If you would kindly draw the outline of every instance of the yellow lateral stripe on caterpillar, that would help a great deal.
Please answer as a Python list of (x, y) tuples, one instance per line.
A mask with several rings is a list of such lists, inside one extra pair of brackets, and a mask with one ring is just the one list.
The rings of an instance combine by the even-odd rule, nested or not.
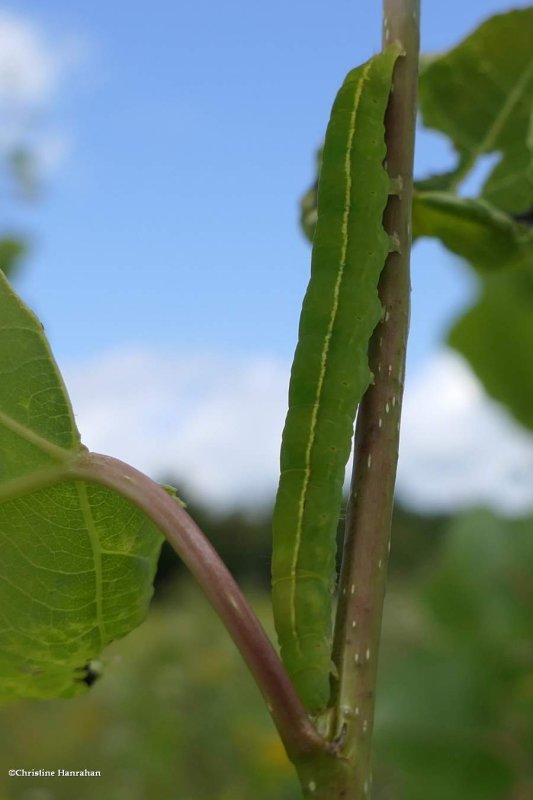
[(305, 478), (299, 502), (295, 545), (290, 577), (292, 583), (290, 608), (292, 633), (299, 651), (301, 652), (298, 631), (296, 625), (296, 607), (295, 602), (296, 580), (296, 570), (300, 552), (305, 501), (309, 485), (310, 466), (312, 449), (315, 442), (316, 424), (326, 369), (331, 337), (339, 305), (339, 295), (346, 262), (348, 239), (348, 226), (351, 204), (351, 189), (352, 181), (351, 177), (352, 155), (351, 150), (355, 129), (356, 117), (363, 86), (367, 78), (371, 62), (368, 62), (362, 69), (361, 77), (356, 86), (350, 120), (347, 145), (345, 155), (345, 171), (346, 185), (342, 223), (342, 246), (340, 263), (334, 289), (333, 305), (321, 355), (321, 368), (316, 391), (316, 397), (312, 412), (310, 433), (306, 453)]
[(382, 214), (388, 199), (390, 180), (382, 164), (385, 158), (384, 119), (398, 49), (395, 45), (349, 73), (336, 98), (326, 134), (318, 194), (318, 217), (312, 255), (311, 278), (303, 303), (298, 342), (291, 374), (288, 409), (281, 449), (281, 474), (273, 520), (273, 595), (274, 617), (284, 661), (308, 709), (314, 713), (327, 705), (331, 651), (332, 590), (334, 583), (336, 530), (341, 504), (345, 469), (350, 451), (356, 409), (371, 379), (367, 352), (370, 337), (382, 313), (376, 288), (389, 250), (389, 239), (382, 226)]

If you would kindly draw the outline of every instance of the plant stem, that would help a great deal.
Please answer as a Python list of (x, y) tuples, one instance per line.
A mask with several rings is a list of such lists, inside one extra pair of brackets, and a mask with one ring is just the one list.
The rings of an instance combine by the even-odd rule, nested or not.
[(396, 473), (409, 315), (412, 182), (419, 38), (419, 0), (383, 0), (384, 46), (395, 41), (402, 45), (404, 55), (398, 59), (393, 76), (393, 87), (386, 115), (387, 169), (392, 179), (401, 178), (400, 195), (391, 195), (384, 214), (384, 228), (399, 242), (398, 251), (389, 255), (380, 279), (379, 292), (384, 314), (372, 337), (369, 348), (369, 361), (375, 379), (361, 402), (356, 425), (354, 467), (349, 500), (333, 655), (338, 673), (333, 689), (336, 718), (334, 728), (336, 736), (344, 739), (343, 754), (356, 763), (356, 785), (351, 796), (355, 800), (369, 797), (371, 782), (371, 748), (378, 655)]
[(330, 752), (331, 746), (316, 732), (272, 644), (230, 573), (202, 532), (175, 498), (169, 495), (162, 487), (140, 472), (115, 458), (91, 453), (84, 453), (67, 467), (66, 478), (96, 483), (115, 490), (144, 512), (162, 532), (196, 579), (225, 625), (244, 659), (261, 691), (290, 758), (296, 763), (307, 762), (313, 755)]

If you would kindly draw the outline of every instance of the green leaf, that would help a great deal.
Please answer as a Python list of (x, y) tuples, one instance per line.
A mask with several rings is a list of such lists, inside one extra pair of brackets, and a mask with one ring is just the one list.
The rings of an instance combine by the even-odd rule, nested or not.
[(498, 210), (482, 199), (465, 198), (446, 192), (425, 192), (415, 191), (413, 206), (413, 231), (414, 237), (426, 236), (439, 238), (450, 251), (470, 262), (472, 266), (482, 274), (489, 271), (530, 265), (533, 261), (533, 228), (517, 223), (508, 215)]
[(480, 299), (454, 326), (449, 335), (449, 343), (465, 357), (491, 396), (505, 405), (517, 420), (528, 427), (533, 429), (533, 362), (531, 355), (533, 344), (533, 277), (529, 269), (517, 269), (500, 273), (493, 273), (484, 280)]
[(389, 192), (389, 179), (383, 163), (385, 157), (384, 118), (398, 49), (394, 47), (349, 73), (335, 100), (325, 140), (318, 198), (318, 219), (313, 246), (311, 277), (303, 305), (289, 391), (289, 407), (281, 447), (281, 474), (273, 521), (273, 602), (275, 623), (285, 663), (307, 708), (316, 714), (328, 701), (331, 646), (332, 588), (334, 584), (336, 528), (341, 505), (345, 468), (350, 452), (356, 408), (372, 378), (368, 363), (368, 341), (383, 312), (376, 287), (391, 243), (381, 223)]
[[(412, 227), (414, 239), (425, 236), (439, 238), (450, 251), (464, 259), (486, 280), (493, 273), (500, 272), (502, 276), (484, 282), (480, 300), (453, 328), (448, 341), (470, 362), (474, 371), (493, 397), (504, 404), (518, 420), (529, 427), (533, 427), (532, 399), (533, 395), (533, 373), (528, 367), (530, 362), (529, 353), (533, 344), (533, 302), (527, 277), (533, 262), (533, 229), (530, 224), (522, 224), (481, 198), (463, 198), (449, 192), (421, 191), (419, 183), (414, 194)], [(316, 186), (312, 186), (302, 200), (302, 226), (311, 240), (316, 222)]]
[(436, 173), (415, 181), (415, 188), (421, 192), (442, 192), (454, 197), (454, 193), (448, 191), (454, 184), (459, 168), (455, 167), (454, 169), (444, 173)]
[[(454, 49), (442, 55), (422, 58), (419, 86), (420, 107), (424, 124), (445, 134), (451, 139), (458, 153), (458, 163), (454, 169), (416, 182), (419, 193), (440, 193), (439, 202), (445, 203), (445, 192), (449, 192), (450, 213), (455, 190), (475, 165), (479, 157), (491, 153), (501, 153), (501, 158), (485, 183), (481, 196), (495, 209), (514, 214), (529, 212), (533, 206), (533, 94), (533, 6), (493, 17), (485, 22)], [(312, 241), (316, 219), (316, 198), (317, 186), (315, 182), (301, 200), (301, 222), (305, 235)], [(425, 235), (440, 236), (441, 224), (434, 227), (419, 216), (413, 220), (413, 236)], [(456, 218), (458, 229), (461, 210), (458, 204), (445, 227), (448, 241), (461, 238), (461, 231), (452, 232), (452, 216)], [(489, 235), (484, 250), (490, 254), (491, 239), (500, 236), (500, 222), (495, 220), (496, 231), (490, 231), (490, 219), (486, 216), (483, 225)], [(467, 217), (472, 217), (473, 208), (463, 207)], [(320, 150), (317, 157), (317, 176), (320, 170)]]
[(138, 510), (116, 493), (93, 484), (66, 479), (69, 465), (83, 450), (65, 389), (38, 320), (12, 291), (4, 276), (0, 273), (0, 701), (23, 697), (69, 696), (86, 690), (84, 666), (99, 654), (107, 643), (125, 634), (143, 620), (152, 591), (151, 583), (162, 538)]
[(27, 252), (27, 244), (21, 239), (14, 236), (4, 236), (0, 241), (0, 269), (7, 276), (11, 276)]
[(447, 186), (441, 184), (440, 189), (454, 189), (475, 165), (479, 156), (491, 153), (501, 153), (501, 159), (489, 176), (481, 194), (496, 207), (511, 212), (527, 211), (533, 204), (531, 141), (528, 137), (533, 100), (533, 6), (493, 17), (485, 22), (455, 48), (443, 55), (430, 60), (421, 74), (419, 92), (421, 110), (424, 124), (449, 136), (457, 150), (459, 161), (456, 171), (448, 174)]

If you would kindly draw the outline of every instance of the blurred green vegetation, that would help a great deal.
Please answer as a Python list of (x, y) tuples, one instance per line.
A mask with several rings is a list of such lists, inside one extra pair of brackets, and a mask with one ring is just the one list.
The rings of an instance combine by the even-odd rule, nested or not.
[[(10, 210), (18, 205), (20, 201), (26, 201), (34, 199), (38, 190), (37, 168), (34, 157), (25, 147), (16, 146), (6, 151), (0, 150), (0, 194), (5, 201), (6, 197)], [(22, 261), (27, 257), (29, 249), (27, 233), (3, 221), (0, 225), (0, 268), (7, 277), (12, 278)]]
[[(271, 527), (271, 509), (267, 508), (256, 512), (236, 508), (226, 512), (217, 512), (205, 506), (199, 498), (193, 497), (178, 487), (177, 494), (186, 501), (186, 510), (203, 531), (207, 532), (213, 545), (238, 582), (246, 582), (270, 591)], [(393, 534), (396, 550), (389, 567), (391, 576), (406, 574), (412, 575), (427, 562), (428, 557), (437, 545), (449, 522), (449, 517), (441, 514), (421, 515), (396, 504), (393, 523)], [(165, 542), (162, 549), (156, 581), (156, 600), (160, 597), (167, 584), (173, 582), (175, 576), (185, 569), (169, 544)], [(340, 516), (338, 527), (337, 563), (340, 568), (345, 517), (344, 511)], [(174, 486), (180, 483), (168, 477), (164, 484)]]
[[(533, 795), (533, 580), (532, 519), (504, 520), (482, 510), (451, 520), (414, 516), (404, 509), (397, 511), (389, 591), (387, 596), (376, 724), (375, 800), (530, 800)], [(223, 627), (183, 570), (173, 573), (168, 567), (147, 621), (129, 636), (107, 649), (103, 676), (84, 696), (75, 699), (13, 705), (0, 711), (0, 800), (89, 800), (100, 796), (110, 800), (246, 800), (298, 799), (298, 786), (261, 698)], [(204, 509), (218, 544), (234, 553), (233, 565), (266, 627), (272, 635), (268, 596), (264, 584), (268, 567), (267, 520), (236, 513), (220, 518)], [(7, 769), (99, 769), (101, 778), (8, 778)]]
[(389, 776), (389, 790), (378, 797), (402, 800), (448, 800), (454, 798), (478, 800), (527, 800), (533, 797), (533, 640), (531, 623), (533, 619), (533, 547), (532, 519), (504, 520), (483, 510), (453, 519), (426, 574), (410, 586), (400, 584), (388, 594), (377, 708), (377, 763)]

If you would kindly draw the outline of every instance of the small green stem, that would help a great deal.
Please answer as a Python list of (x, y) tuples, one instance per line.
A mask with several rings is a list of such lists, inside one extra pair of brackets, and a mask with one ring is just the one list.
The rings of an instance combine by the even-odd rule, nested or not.
[(392, 92), (386, 116), (387, 168), (392, 179), (400, 178), (401, 192), (391, 196), (384, 215), (384, 228), (398, 243), (398, 251), (389, 255), (380, 280), (379, 293), (384, 312), (383, 319), (374, 332), (369, 349), (369, 360), (374, 379), (360, 406), (356, 426), (354, 467), (347, 519), (333, 655), (338, 674), (333, 689), (336, 717), (333, 732), (344, 741), (342, 753), (357, 765), (352, 800), (367, 800), (371, 790), (371, 749), (378, 656), (399, 442), (400, 419), (409, 317), (410, 278), (409, 273), (411, 234), (410, 226), (419, 38), (419, 0), (383, 0), (384, 45), (398, 41), (405, 52), (395, 67)]
[(272, 644), (230, 573), (202, 532), (175, 498), (171, 496), (159, 485), (132, 467), (114, 458), (92, 453), (83, 453), (69, 465), (65, 465), (65, 479), (87, 481), (105, 486), (116, 491), (144, 512), (161, 531), (197, 580), (226, 627), (248, 666), (264, 698), (290, 758), (299, 766), (320, 754), (327, 755), (332, 748), (317, 732), (310, 720)]

